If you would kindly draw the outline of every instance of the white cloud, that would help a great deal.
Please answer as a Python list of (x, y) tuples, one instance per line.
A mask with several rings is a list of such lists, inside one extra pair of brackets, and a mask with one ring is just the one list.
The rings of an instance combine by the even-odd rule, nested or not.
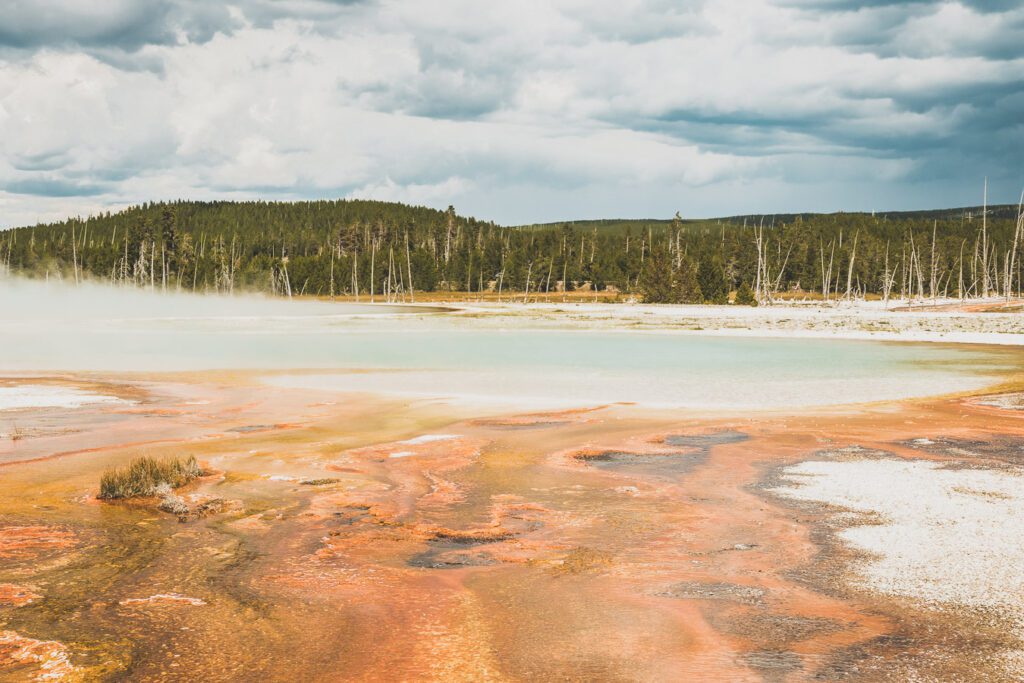
[(360, 196), (472, 208), (478, 216), (508, 223), (589, 214), (597, 205), (612, 215), (668, 215), (685, 203), (691, 216), (762, 210), (853, 209), (881, 200), (889, 208), (950, 203), (957, 187), (964, 202), (973, 200), (976, 175), (988, 174), (1009, 195), (1022, 178), (1006, 143), (1023, 117), (1024, 48), (1008, 48), (1024, 23), (1024, 10), (988, 13), (950, 2), (843, 10), (840, 3), (726, 0), (680, 4), (663, 0), (532, 0), (484, 6), (469, 0), (395, 0), (359, 2), (241, 0), (230, 12), (215, 13), (194, 0), (162, 0), (145, 16), (136, 0), (96, 5), (74, 0), (46, 0), (42, 3), (16, 3), (12, 18), (27, 25), (37, 19), (59, 38), (47, 44), (43, 33), (22, 45), (0, 33), (0, 152), (0, 224), (18, 224), (153, 199), (269, 196), (273, 198)]

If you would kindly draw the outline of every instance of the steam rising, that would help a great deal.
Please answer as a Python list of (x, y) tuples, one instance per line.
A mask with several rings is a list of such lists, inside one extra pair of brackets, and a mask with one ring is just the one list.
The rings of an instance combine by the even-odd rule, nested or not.
[[(4, 329), (0, 339), (0, 369), (41, 371), (64, 370), (167, 371), (224, 368), (304, 367), (310, 359), (307, 348), (289, 337), (335, 330), (344, 321), (360, 317), (389, 317), (406, 310), (428, 311), (393, 306), (352, 304), (276, 299), (254, 295), (229, 296), (153, 291), (87, 282), (78, 285), (16, 278), (0, 278), (0, 307)], [(334, 367), (329, 358), (319, 358), (320, 363)]]
[(322, 316), (381, 311), (380, 306), (370, 310), (367, 306), (333, 304), (311, 301), (292, 301), (252, 295), (226, 296), (154, 291), (88, 282), (77, 285), (56, 281), (43, 281), (18, 278), (2, 278), (0, 282), (0, 306), (5, 324), (48, 322), (56, 327), (101, 324), (112, 322), (170, 320), (214, 318), (242, 318)]

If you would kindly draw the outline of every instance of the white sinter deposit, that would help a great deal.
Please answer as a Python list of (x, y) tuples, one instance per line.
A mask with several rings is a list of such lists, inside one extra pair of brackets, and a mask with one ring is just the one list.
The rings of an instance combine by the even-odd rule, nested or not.
[(398, 443), (414, 445), (429, 443), (440, 441), (454, 440), (460, 437), (458, 435), (448, 434), (424, 434), (407, 440), (401, 441)]
[(77, 408), (87, 404), (106, 403), (124, 403), (122, 399), (112, 396), (97, 394), (74, 388), (54, 385), (45, 385), (26, 384), (10, 386), (0, 386), (0, 411), (39, 408)]
[(962, 605), (994, 610), (1024, 626), (1024, 477), (1013, 471), (944, 469), (940, 463), (894, 459), (877, 459), (854, 461), (808, 461), (785, 469), (786, 485), (773, 491), (788, 498), (831, 504), (857, 512), (876, 514), (882, 523), (856, 526), (840, 531), (840, 537), (854, 547), (876, 556), (857, 567), (859, 585), (891, 594), (905, 596), (940, 605)]

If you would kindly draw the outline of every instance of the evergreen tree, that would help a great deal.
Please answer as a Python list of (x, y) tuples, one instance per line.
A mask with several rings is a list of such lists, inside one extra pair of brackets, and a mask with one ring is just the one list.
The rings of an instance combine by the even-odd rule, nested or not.
[(734, 302), (736, 305), (757, 306), (758, 303), (753, 291), (748, 282), (743, 281), (737, 291)]
[(179, 240), (176, 227), (176, 216), (173, 207), (169, 205), (164, 208), (161, 215), (160, 230), (164, 252), (168, 266), (172, 272), (177, 271), (179, 267), (177, 256), (178, 252)]
[(728, 289), (722, 264), (719, 258), (710, 254), (705, 254), (700, 261), (697, 274), (697, 280), (706, 303), (721, 304), (727, 303)]
[(640, 288), (645, 303), (675, 303), (677, 294), (673, 285), (673, 276), (670, 259), (665, 250), (659, 248), (654, 251), (646, 261), (640, 280)]
[(702, 303), (703, 296), (694, 266), (686, 255), (681, 255), (679, 267), (675, 274), (674, 290), (674, 298), (678, 303), (697, 304)]

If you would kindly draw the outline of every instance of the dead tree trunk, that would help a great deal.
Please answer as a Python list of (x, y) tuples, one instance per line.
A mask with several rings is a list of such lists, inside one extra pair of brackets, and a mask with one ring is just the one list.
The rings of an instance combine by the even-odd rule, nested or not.
[(933, 231), (931, 244), (930, 267), (929, 290), (930, 297), (934, 300), (937, 294), (937, 271), (936, 248), (937, 226), (937, 220), (933, 222)]
[(527, 303), (530, 287), (532, 272), (533, 260), (529, 264), (527, 277), (525, 287), (525, 291), (524, 296), (523, 303)]
[(827, 301), (829, 300), (833, 267), (835, 250), (835, 240), (830, 240), (830, 257), (826, 268), (824, 257), (824, 252), (823, 243), (820, 242), (821, 246), (822, 289), (823, 298)]
[(846, 298), (849, 302), (851, 298), (851, 294), (852, 278), (856, 256), (856, 251), (859, 234), (859, 230), (855, 235), (852, 248), (850, 260), (848, 266), (848, 274), (846, 288)]
[(415, 301), (414, 295), (413, 280), (411, 265), (411, 259), (408, 234), (407, 233), (405, 242), (406, 246), (407, 265), (408, 273), (408, 282), (410, 297), (410, 301), (414, 303)]
[(981, 297), (987, 297), (989, 292), (989, 270), (987, 232), (987, 176), (984, 182), (981, 244), (982, 258), (982, 284)]

